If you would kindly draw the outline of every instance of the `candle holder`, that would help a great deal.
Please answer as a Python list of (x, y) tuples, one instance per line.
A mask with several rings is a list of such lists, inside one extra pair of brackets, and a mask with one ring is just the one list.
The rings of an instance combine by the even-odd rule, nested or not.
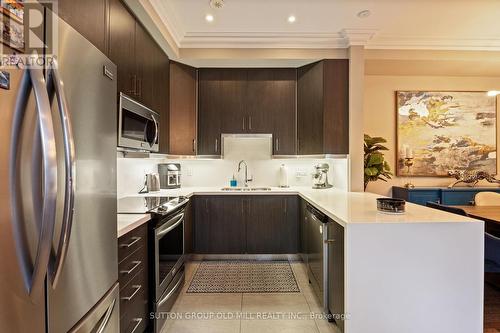
[(412, 165), (413, 167), (414, 161), (413, 163), (414, 158), (412, 157), (405, 157), (403, 163), (407, 168), (407, 172), (408, 182), (403, 186), (406, 188), (411, 189), (415, 187), (416, 186), (412, 184), (410, 180), (410, 172)]

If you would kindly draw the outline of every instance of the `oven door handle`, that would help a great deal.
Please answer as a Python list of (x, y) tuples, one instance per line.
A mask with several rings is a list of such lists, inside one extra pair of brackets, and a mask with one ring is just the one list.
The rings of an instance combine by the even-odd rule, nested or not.
[[(176, 227), (183, 222), (184, 218), (184, 211), (176, 216), (166, 223), (161, 227), (156, 230), (156, 239), (158, 239), (175, 228)], [(173, 224), (169, 222), (176, 220)]]

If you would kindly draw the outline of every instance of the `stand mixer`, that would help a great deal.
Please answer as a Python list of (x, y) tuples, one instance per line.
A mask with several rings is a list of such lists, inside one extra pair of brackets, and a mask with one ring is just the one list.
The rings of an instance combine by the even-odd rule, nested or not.
[(329, 164), (325, 163), (321, 163), (314, 166), (315, 172), (311, 175), (313, 175), (313, 188), (316, 189), (323, 189), (330, 188), (333, 186), (328, 182), (328, 178)]

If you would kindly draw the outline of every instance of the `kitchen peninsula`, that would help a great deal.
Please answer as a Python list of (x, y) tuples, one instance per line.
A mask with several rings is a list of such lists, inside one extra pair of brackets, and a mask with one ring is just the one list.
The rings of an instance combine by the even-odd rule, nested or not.
[[(344, 332), (477, 332), (482, 328), (483, 298), (483, 222), (413, 204), (407, 202), (406, 213), (401, 215), (389, 215), (378, 212), (376, 208), (377, 195), (369, 193), (353, 193), (335, 189), (315, 190), (305, 187), (292, 187), (288, 189), (274, 188), (268, 191), (240, 191), (228, 192), (215, 187), (187, 187), (173, 190), (162, 190), (152, 195), (159, 196), (186, 196), (196, 203), (199, 198), (215, 197), (220, 198), (236, 197), (283, 196), (298, 197), (305, 205), (309, 204), (327, 216), (333, 223), (343, 228), (344, 239), (333, 239), (343, 245), (344, 282), (343, 287), (343, 306), (346, 316)], [(146, 223), (144, 216), (138, 216), (137, 221), (130, 215), (118, 215), (119, 229), (126, 228), (125, 218), (137, 226), (141, 221)], [(300, 225), (303, 214), (297, 213), (298, 239), (303, 230)], [(195, 212), (194, 233), (197, 225), (207, 222), (196, 220), (200, 215)], [(227, 230), (218, 230), (222, 235)]]

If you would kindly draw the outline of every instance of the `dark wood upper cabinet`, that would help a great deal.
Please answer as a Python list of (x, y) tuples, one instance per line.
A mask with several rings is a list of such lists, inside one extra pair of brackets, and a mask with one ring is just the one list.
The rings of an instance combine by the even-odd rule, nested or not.
[(196, 155), (196, 115), (197, 105), (196, 101), (197, 97), (197, 70), (190, 66), (175, 62), (170, 62), (170, 125), (170, 146), (169, 153), (175, 155)]
[(212, 69), (199, 69), (198, 76), (198, 145), (198, 155), (221, 155), (220, 147), (221, 133), (221, 126), (223, 114), (223, 103), (220, 94), (222, 87), (222, 76), (220, 71)]
[(198, 135), (198, 153), (202, 155), (220, 155), (220, 148), (216, 150), (215, 140), (220, 140), (221, 133), (266, 133), (273, 134), (274, 140), (274, 154), (281, 155), (296, 154), (296, 69), (277, 69), (269, 68), (249, 69), (207, 68), (199, 70)]
[(275, 71), (272, 69), (249, 69), (247, 72), (247, 91), (244, 97), (247, 110), (245, 115), (247, 120), (246, 132), (255, 133), (273, 133), (273, 120), (278, 106), (277, 103), (277, 92), (275, 89), (274, 77)]
[(170, 67), (170, 62), (168, 57), (158, 45), (155, 45), (153, 55), (153, 98), (152, 100), (153, 104), (152, 108), (158, 113), (160, 114), (160, 125), (159, 152), (164, 154), (169, 153), (170, 141), (170, 119), (169, 115), (170, 111), (169, 103), (170, 97), (169, 89), (170, 85), (169, 77)]
[(297, 83), (297, 112), (298, 134), (298, 155), (323, 154), (348, 154), (349, 136), (348, 75), (348, 59), (336, 59), (334, 60), (325, 60), (299, 68)]
[(295, 155), (297, 152), (297, 134), (296, 111), (297, 107), (296, 102), (297, 93), (296, 89), (297, 85), (296, 80), (297, 74), (296, 69), (273, 69), (272, 94), (272, 107), (269, 113), (273, 115), (273, 155)]
[(222, 133), (243, 133), (248, 131), (248, 118), (246, 101), (247, 85), (247, 71), (244, 69), (217, 69), (220, 73), (220, 90), (217, 96), (219, 99), (218, 103), (222, 110)]
[[(130, 12), (122, 1), (118, 0), (109, 0), (109, 57), (118, 66), (118, 91), (124, 93), (148, 107), (159, 113), (158, 106), (155, 93), (155, 80), (158, 80), (158, 49), (161, 49), (143, 26)], [(165, 70), (164, 66), (161, 70)]]
[(109, 57), (117, 66), (117, 70), (118, 92), (122, 92), (135, 99), (137, 87), (136, 65), (135, 54), (136, 49), (135, 44), (136, 22), (134, 17), (123, 4), (120, 0), (109, 0)]
[(57, 5), (58, 15), (93, 44), (104, 53), (107, 54), (107, 25), (108, 17), (107, 0), (88, 0), (84, 1), (64, 0), (59, 0), (53, 4)]
[[(137, 87), (135, 96), (138, 101), (150, 108), (154, 109), (153, 94), (153, 87), (155, 66), (154, 68), (155, 61), (154, 56), (156, 48), (156, 44), (142, 25), (136, 21), (135, 30), (135, 44), (136, 66), (136, 72), (137, 80), (136, 85)], [(157, 112), (159, 110), (153, 110)]]

